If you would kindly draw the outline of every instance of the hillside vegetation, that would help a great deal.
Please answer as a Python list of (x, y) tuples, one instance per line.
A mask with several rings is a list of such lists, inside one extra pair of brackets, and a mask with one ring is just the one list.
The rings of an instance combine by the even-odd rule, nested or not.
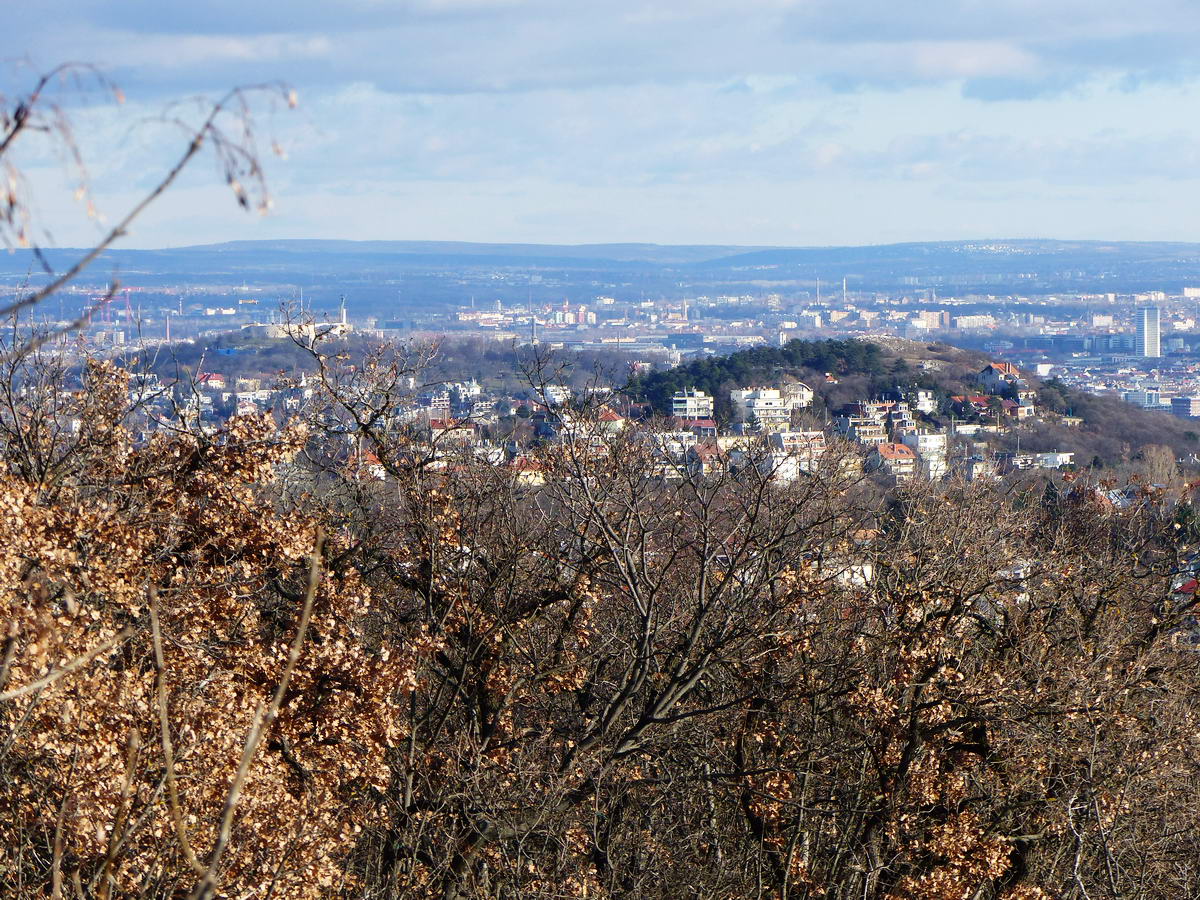
[[(851, 401), (873, 399), (888, 390), (919, 388), (933, 391), (940, 410), (931, 424), (948, 425), (947, 401), (953, 396), (983, 392), (977, 375), (991, 359), (982, 354), (945, 345), (888, 339), (884, 341), (846, 340), (792, 341), (782, 347), (759, 347), (730, 354), (696, 360), (668, 370), (646, 373), (630, 382), (631, 393), (652, 403), (658, 413), (670, 415), (672, 393), (687, 388), (700, 388), (716, 398), (717, 416), (727, 421), (730, 415), (729, 391), (795, 377), (816, 390), (820, 411), (834, 410)], [(1044, 416), (992, 441), (998, 448), (1013, 449), (1018, 445), (1027, 450), (1072, 450), (1081, 464), (1113, 468), (1134, 460), (1149, 446), (1166, 445), (1177, 458), (1186, 459), (1200, 450), (1200, 424), (1137, 408), (1112, 397), (1101, 397), (1074, 389), (1055, 380), (1043, 381), (1027, 373), (1024, 380), (1037, 391)], [(1082, 425), (1069, 427), (1061, 423), (1062, 414), (1082, 418)]]
[[(5, 636), (0, 654), (0, 893), (12, 897), (563, 898), (775, 897), (898, 900), (1190, 897), (1200, 877), (1193, 836), (1200, 825), (1200, 681), (1195, 664), (1195, 592), (1181, 588), (1195, 551), (1177, 513), (1149, 504), (1114, 512), (1083, 482), (1063, 493), (910, 486), (880, 498), (841, 464), (782, 488), (754, 467), (697, 480), (664, 479), (646, 440), (580, 421), (578, 439), (544, 447), (517, 466), (442, 453), (386, 426), (404, 395), (412, 360), (383, 349), (365, 363), (317, 354), (322, 390), (291, 424), (243, 415), (213, 434), (179, 420), (146, 443), (132, 439), (127, 375), (107, 363), (89, 368), (89, 391), (68, 391), (39, 360), (8, 374), (29, 387), (24, 404), (1, 405), (0, 535), (7, 549), (0, 581)], [(889, 354), (866, 346), (790, 358), (894, 367)], [(354, 448), (371, 448), (371, 474)]]

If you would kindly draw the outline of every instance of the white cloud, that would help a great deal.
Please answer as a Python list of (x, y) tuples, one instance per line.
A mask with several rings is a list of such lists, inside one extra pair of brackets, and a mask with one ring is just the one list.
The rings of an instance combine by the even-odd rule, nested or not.
[[(1184, 0), (1054, 0), (925, 0), (919, 4), (885, 0), (614, 0), (598, 5), (545, 0), (298, 0), (288, 4), (203, 0), (184, 5), (147, 0), (45, 0), (18, 6), (11, 20), (16, 42), (38, 60), (106, 58), (133, 101), (125, 110), (85, 109), (79, 122), (98, 187), (114, 208), (168, 162), (180, 136), (139, 122), (160, 116), (163, 99), (282, 77), (301, 88), (302, 110), (261, 123), (289, 150), (290, 161), (268, 168), (278, 197), (278, 215), (254, 226), (228, 214), (229, 199), (206, 162), (183, 185), (184, 207), (169, 206), (137, 240), (219, 240), (222, 222), (263, 235), (594, 240), (625, 239), (822, 243), (900, 237), (1019, 234), (1021, 221), (1054, 223), (1074, 210), (1082, 227), (1111, 227), (1113, 237), (1147, 231), (1144, 200), (1132, 206), (1126, 182), (1164, 205), (1154, 227), (1189, 227), (1182, 210), (1200, 158), (1200, 128), (1190, 116), (1197, 85), (1191, 59), (1200, 35), (1200, 7)], [(36, 154), (29, 161), (43, 177), (51, 171)], [(50, 204), (55, 216), (67, 217), (71, 205)]]
[[(246, 37), (222, 35), (186, 35), (182, 36), (150, 35), (130, 42), (121, 54), (121, 65), (127, 68), (136, 66), (174, 68), (201, 65), (209, 67), (229, 62), (264, 64), (292, 63), (330, 57), (333, 45), (328, 37), (318, 35), (298, 36), (284, 33)], [(105, 44), (125, 39), (125, 35), (109, 35)]]
[(920, 3), (868, 0), (615, 0), (602, 4), (520, 0), (296, 0), (247, 4), (238, 0), (201, 0), (183, 5), (153, 0), (44, 0), (17, 6), (8, 23), (16, 43), (47, 64), (63, 54), (77, 58), (102, 58), (130, 79), (148, 87), (161, 84), (166, 69), (168, 85), (210, 86), (216, 59), (238, 64), (225, 74), (238, 81), (282, 76), (301, 83), (325, 84), (368, 81), (390, 90), (452, 92), (540, 90), (549, 87), (712, 81), (759, 77), (890, 85), (990, 77), (1042, 78), (1050, 90), (1101, 75), (1177, 75), (1191, 66), (1200, 32), (1200, 8), (1191, 0), (1146, 0), (1137, 4), (1107, 0), (924, 0)]

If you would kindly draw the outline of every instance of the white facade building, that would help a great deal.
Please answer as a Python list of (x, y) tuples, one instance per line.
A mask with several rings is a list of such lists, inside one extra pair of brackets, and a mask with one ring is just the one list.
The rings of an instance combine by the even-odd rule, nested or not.
[(901, 442), (915, 451), (919, 459), (919, 470), (924, 477), (930, 480), (936, 480), (945, 476), (948, 470), (947, 459), (947, 438), (944, 433), (924, 431), (903, 433)]
[(937, 405), (934, 393), (928, 390), (919, 389), (911, 392), (909, 396), (909, 402), (912, 407), (922, 413), (930, 415), (936, 411)]
[(812, 388), (802, 382), (796, 381), (794, 382), (785, 382), (780, 386), (780, 391), (785, 401), (793, 409), (807, 408), (812, 406), (815, 394)]
[(732, 391), (730, 396), (736, 417), (741, 421), (756, 424), (761, 431), (768, 431), (786, 429), (790, 423), (791, 409), (777, 388), (751, 388)]
[(544, 395), (547, 402), (552, 405), (562, 405), (568, 402), (571, 398), (571, 392), (569, 388), (560, 384), (546, 384), (544, 387)]
[(779, 387), (755, 387), (732, 391), (730, 397), (736, 419), (743, 422), (755, 422), (761, 431), (785, 430), (790, 426), (791, 411), (811, 406), (814, 396), (812, 389), (800, 382), (788, 382)]
[(1160, 309), (1156, 307), (1143, 307), (1136, 310), (1136, 338), (1135, 351), (1137, 356), (1147, 358), (1156, 358), (1161, 356), (1160, 337)]
[(768, 438), (768, 445), (773, 456), (786, 456), (789, 461), (788, 465), (797, 473), (802, 472), (810, 473), (816, 471), (827, 449), (825, 434), (821, 431), (782, 431), (771, 434)]
[(1037, 466), (1043, 469), (1058, 469), (1068, 465), (1074, 464), (1074, 452), (1064, 451), (1052, 451), (1048, 452), (1041, 452), (1034, 454)]
[(713, 417), (714, 407), (714, 399), (703, 391), (693, 388), (676, 392), (672, 398), (672, 415), (677, 418), (686, 419), (708, 419)]
[(822, 328), (822, 318), (820, 313), (815, 311), (805, 311), (798, 314), (796, 320), (799, 328), (805, 330), (816, 330)]

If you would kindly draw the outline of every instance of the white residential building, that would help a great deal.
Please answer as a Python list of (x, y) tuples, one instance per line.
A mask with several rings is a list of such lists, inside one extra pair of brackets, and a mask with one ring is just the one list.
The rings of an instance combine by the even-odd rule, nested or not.
[(544, 387), (544, 395), (547, 402), (552, 405), (562, 405), (568, 402), (571, 397), (571, 392), (569, 388), (563, 385), (557, 384), (546, 384)]
[(995, 318), (989, 314), (969, 314), (952, 318), (952, 327), (959, 330), (963, 330), (979, 328), (990, 328), (995, 326)]
[(784, 430), (790, 425), (791, 409), (778, 389), (761, 387), (732, 391), (730, 395), (736, 418), (742, 422), (753, 423), (762, 431)]
[(1037, 466), (1043, 469), (1058, 469), (1074, 463), (1074, 452), (1056, 451), (1049, 452), (1040, 452), (1034, 454)]
[(659, 453), (673, 460), (680, 461), (689, 449), (697, 445), (698, 439), (692, 431), (646, 431), (638, 434), (638, 438), (649, 444)]
[(972, 456), (961, 460), (961, 471), (967, 481), (990, 480), (997, 477), (997, 471), (994, 461), (980, 456)]
[(677, 418), (684, 419), (709, 419), (713, 417), (714, 407), (714, 398), (703, 391), (692, 388), (676, 392), (672, 398), (672, 415)]
[(825, 433), (819, 431), (782, 431), (770, 434), (768, 438), (768, 445), (774, 455), (782, 455), (788, 457), (797, 472), (815, 472), (827, 448)]
[(812, 406), (815, 394), (811, 387), (802, 382), (783, 382), (779, 388), (785, 402), (793, 409), (807, 408)]
[(889, 443), (885, 442), (874, 447), (868, 456), (867, 467), (872, 470), (880, 470), (890, 475), (898, 481), (907, 481), (918, 473), (918, 459), (914, 450), (905, 444)]
[(887, 442), (887, 428), (883, 423), (872, 417), (848, 415), (838, 417), (833, 421), (838, 431), (849, 439), (868, 446), (880, 444)]
[(902, 443), (915, 451), (919, 459), (919, 470), (923, 476), (930, 480), (936, 480), (945, 476), (948, 470), (947, 461), (947, 439), (944, 433), (925, 431), (905, 433), (902, 437)]
[(1004, 391), (1011, 386), (1021, 384), (1019, 369), (1011, 363), (1001, 362), (999, 363), (991, 363), (982, 370), (979, 377), (981, 382), (989, 391), (996, 392)]
[(918, 389), (909, 393), (909, 402), (912, 408), (927, 415), (931, 415), (936, 411), (937, 407), (935, 396), (933, 392), (929, 390)]

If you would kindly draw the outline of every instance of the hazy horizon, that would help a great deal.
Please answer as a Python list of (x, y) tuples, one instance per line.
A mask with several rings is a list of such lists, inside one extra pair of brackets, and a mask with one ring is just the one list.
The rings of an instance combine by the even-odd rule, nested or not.
[[(310, 243), (367, 245), (372, 244), (457, 245), (477, 247), (532, 247), (565, 248), (642, 247), (747, 250), (863, 250), (914, 245), (1008, 244), (1041, 243), (1070, 245), (1095, 244), (1200, 245), (1200, 236), (1193, 240), (1164, 238), (1148, 240), (1064, 237), (1001, 237), (993, 236), (877, 242), (810, 244), (753, 244), (729, 242), (701, 242), (697, 243), (657, 241), (622, 240), (578, 241), (533, 241), (436, 239), (424, 238), (347, 238), (320, 236), (296, 237), (259, 237), (251, 236), (216, 240), (199, 243), (181, 243), (154, 245), (117, 244), (111, 250), (143, 252), (201, 249), (236, 244)], [(52, 249), (64, 251), (86, 249), (81, 246), (60, 245)]]

